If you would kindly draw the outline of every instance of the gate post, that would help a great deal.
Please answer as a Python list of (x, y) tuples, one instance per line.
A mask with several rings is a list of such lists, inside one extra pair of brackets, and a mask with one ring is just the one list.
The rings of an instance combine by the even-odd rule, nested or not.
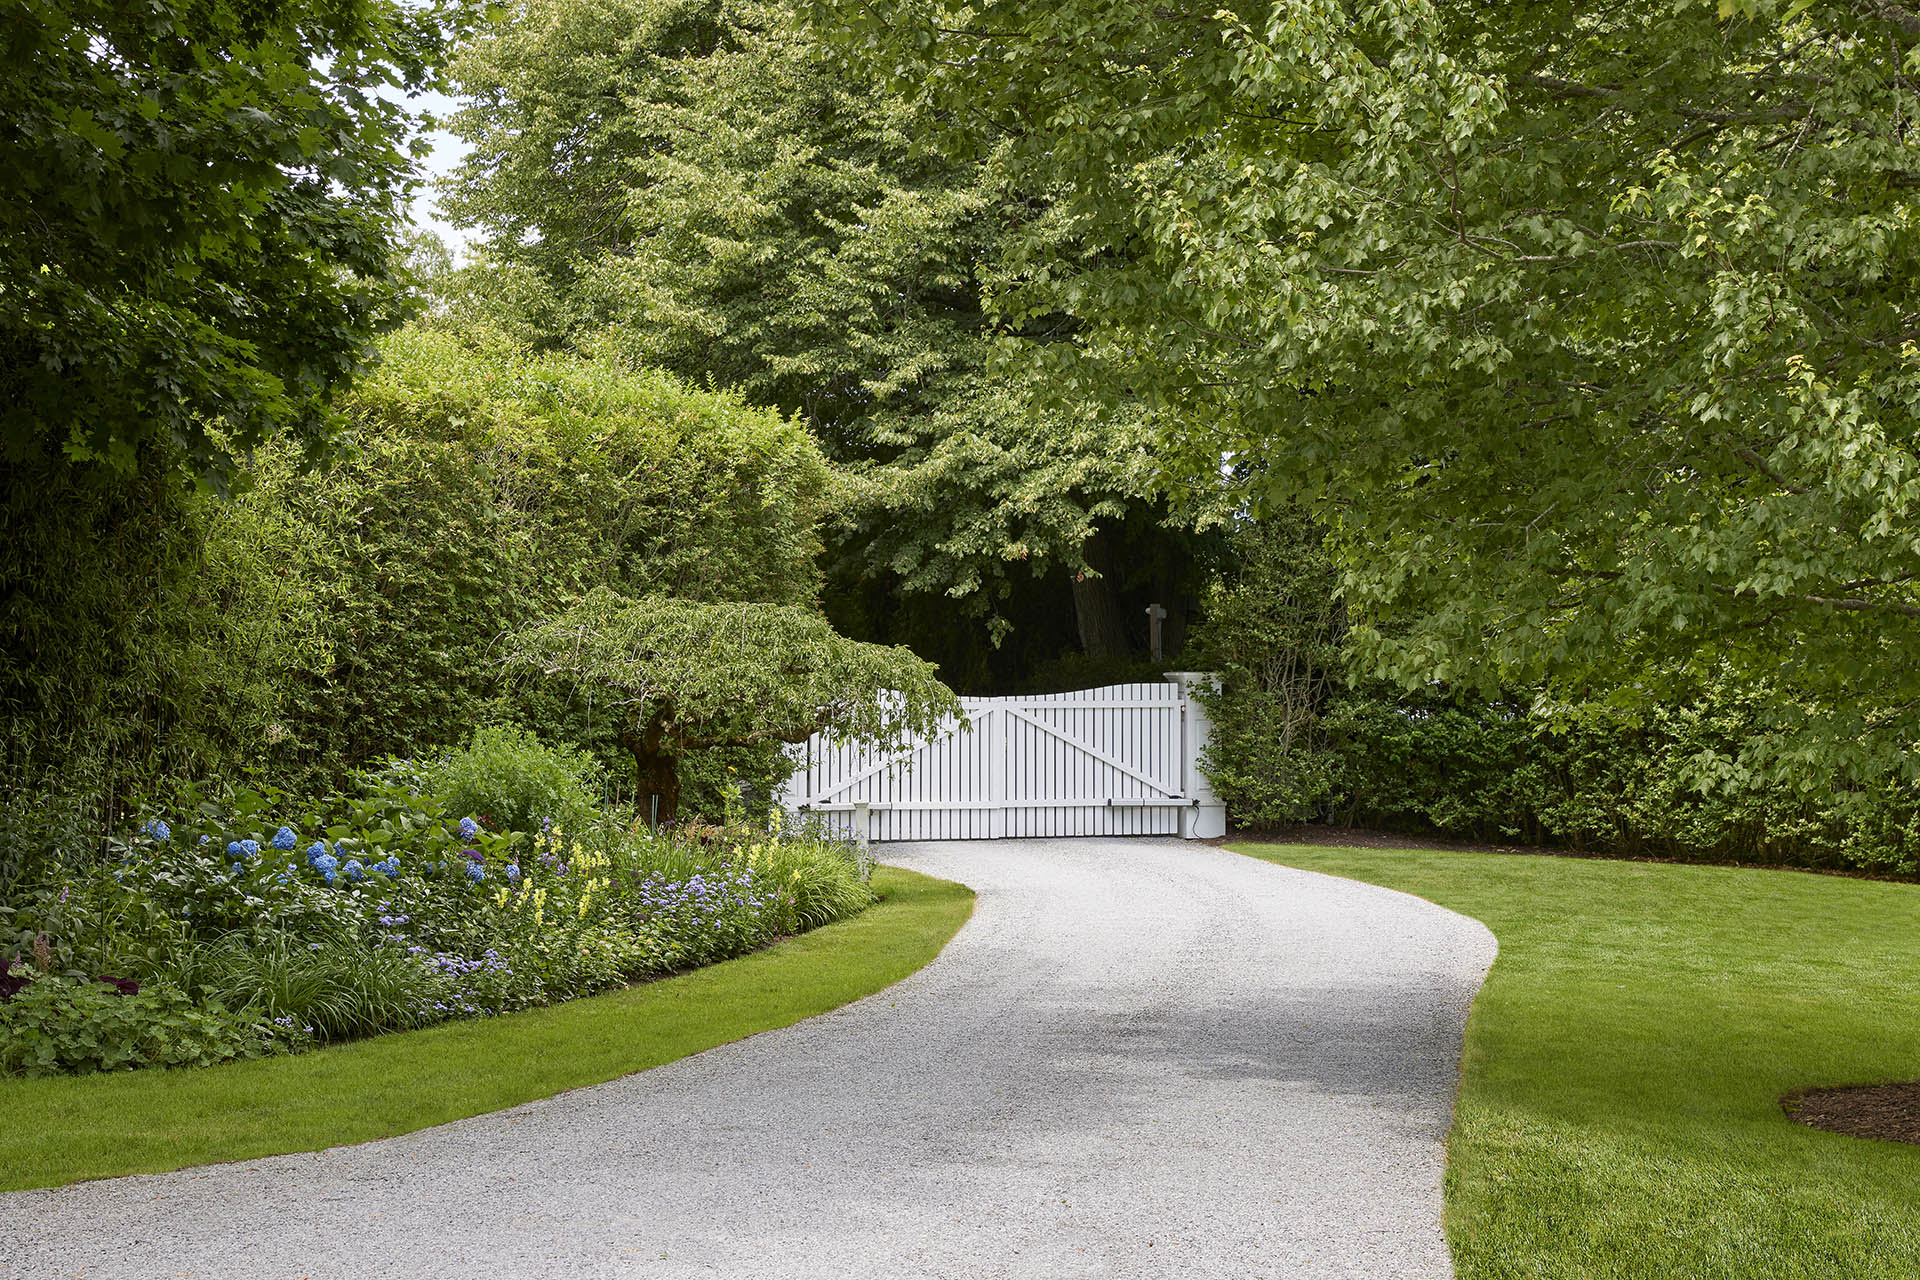
[(1189, 839), (1209, 839), (1224, 836), (1226, 832), (1226, 808), (1200, 769), (1199, 762), (1210, 739), (1211, 725), (1204, 708), (1194, 695), (1196, 687), (1212, 691), (1220, 687), (1217, 674), (1203, 672), (1167, 672), (1164, 679), (1177, 685), (1181, 691), (1182, 795), (1194, 803), (1180, 811), (1180, 835)]

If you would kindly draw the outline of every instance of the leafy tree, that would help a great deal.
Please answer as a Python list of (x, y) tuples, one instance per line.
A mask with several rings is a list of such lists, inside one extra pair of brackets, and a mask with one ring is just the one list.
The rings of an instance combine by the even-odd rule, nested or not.
[(1920, 15), (1883, 0), (1722, 0), (1717, 4), (1292, 3), (1188, 10), (1135, 0), (1021, 0), (973, 8), (953, 0), (823, 0), (818, 9), (848, 44), (941, 114), (955, 155), (990, 144), (1018, 183), (1052, 182), (1077, 245), (1125, 249), (1092, 268), (1035, 236), (1004, 315), (1071, 313), (1075, 340), (1028, 350), (1068, 385), (1148, 398), (1167, 414), (1193, 484), (1212, 487), (1223, 457), (1258, 463), (1254, 499), (1302, 498), (1328, 523), (1365, 667), (1410, 684), (1434, 678), (1484, 687), (1537, 680), (1652, 699), (1720, 668), (1776, 686), (1748, 763), (1782, 778), (1912, 767), (1920, 723), (1920, 458), (1914, 437), (1920, 398), (1920, 173), (1911, 144)]
[(325, 452), (335, 427), (326, 399), (364, 367), (374, 335), (397, 323), (396, 280), (386, 246), (412, 181), (407, 112), (377, 92), (424, 87), (441, 52), (452, 5), (373, 0), (324, 5), (263, 5), (227, 0), (8, 0), (0, 31), (0, 239), (0, 451), (10, 463), (60, 456), (132, 471), (146, 448), (162, 468), (180, 464), (222, 486), (234, 477), (237, 457), (275, 435), (289, 436), (311, 456)]
[[(989, 371), (997, 329), (984, 302), (1019, 235), (1049, 236), (1049, 203), (1010, 187), (991, 155), (954, 163), (918, 146), (929, 124), (920, 113), (838, 62), (782, 3), (759, 0), (536, 0), (466, 50), (454, 73), (473, 104), (454, 124), (476, 147), (456, 177), (446, 207), (487, 234), (487, 251), (516, 276), (516, 309), (546, 316), (551, 340), (737, 388), (753, 402), (803, 415), (832, 458), (852, 474), (835, 566), (842, 585), (883, 577), (895, 593), (939, 595), (994, 614), (1001, 629), (1023, 610), (1011, 595), (1041, 591), (1071, 598), (1079, 644), (1098, 655), (1137, 651), (1136, 604), (1121, 605), (1117, 589), (1131, 563), (1151, 557), (1172, 571), (1150, 596), (1176, 606), (1194, 574), (1182, 535), (1127, 516), (1145, 508), (1154, 470), (1144, 418), (1133, 406), (1100, 416), (1063, 401), (1036, 419), (1030, 385)], [(1044, 318), (1026, 326), (1035, 339), (1052, 336)]]
[(798, 743), (821, 731), (844, 739), (869, 739), (891, 748), (910, 735), (933, 733), (944, 719), (960, 714), (959, 702), (935, 677), (934, 668), (905, 650), (841, 638), (818, 614), (799, 607), (752, 603), (702, 604), (655, 596), (630, 599), (600, 588), (563, 613), (518, 633), (509, 643), (508, 667), (560, 682), (592, 706), (612, 708), (617, 717), (619, 737), (636, 760), (639, 797), (659, 796), (661, 819), (674, 818), (680, 799), (680, 762), (688, 751), (774, 742)]

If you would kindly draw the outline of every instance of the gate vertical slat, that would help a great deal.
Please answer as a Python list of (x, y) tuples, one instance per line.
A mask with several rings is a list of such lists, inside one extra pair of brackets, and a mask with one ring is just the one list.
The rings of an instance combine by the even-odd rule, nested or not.
[(852, 803), (869, 802), (874, 840), (1161, 834), (1186, 831), (1184, 785), (1194, 774), (1186, 753), (1202, 736), (1188, 731), (1189, 704), (1183, 684), (1127, 683), (1065, 694), (963, 700), (973, 728), (938, 734), (888, 760), (859, 743), (830, 743), (818, 737), (796, 749), (796, 770), (783, 795), (790, 808), (821, 807), (834, 830), (850, 832)]

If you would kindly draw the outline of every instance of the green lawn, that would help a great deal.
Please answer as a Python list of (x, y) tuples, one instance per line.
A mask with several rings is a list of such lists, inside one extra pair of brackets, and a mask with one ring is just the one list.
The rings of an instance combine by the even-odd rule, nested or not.
[(874, 876), (884, 901), (860, 915), (741, 958), (662, 981), (539, 1010), (376, 1037), (299, 1056), (250, 1061), (205, 1069), (0, 1081), (0, 1190), (302, 1151), (396, 1135), (615, 1078), (840, 1006), (891, 984), (930, 961), (970, 916), (974, 895), (959, 885), (884, 866)]
[(1920, 1148), (1820, 1133), (1786, 1121), (1776, 1098), (1794, 1087), (1920, 1078), (1920, 887), (1785, 872), (1452, 852), (1241, 846), (1251, 856), (1405, 890), (1485, 922), (1499, 938), (1500, 955), (1472, 1012), (1447, 1178), (1447, 1228), (1461, 1279), (1655, 1277), (1683, 1280), (1920, 1278)]

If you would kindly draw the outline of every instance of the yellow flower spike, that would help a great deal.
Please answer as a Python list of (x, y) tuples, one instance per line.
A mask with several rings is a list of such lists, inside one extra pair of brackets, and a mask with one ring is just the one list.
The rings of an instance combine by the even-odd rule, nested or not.
[(506, 906), (510, 896), (510, 891), (503, 887), (498, 892), (496, 896), (496, 904), (503, 908)]

